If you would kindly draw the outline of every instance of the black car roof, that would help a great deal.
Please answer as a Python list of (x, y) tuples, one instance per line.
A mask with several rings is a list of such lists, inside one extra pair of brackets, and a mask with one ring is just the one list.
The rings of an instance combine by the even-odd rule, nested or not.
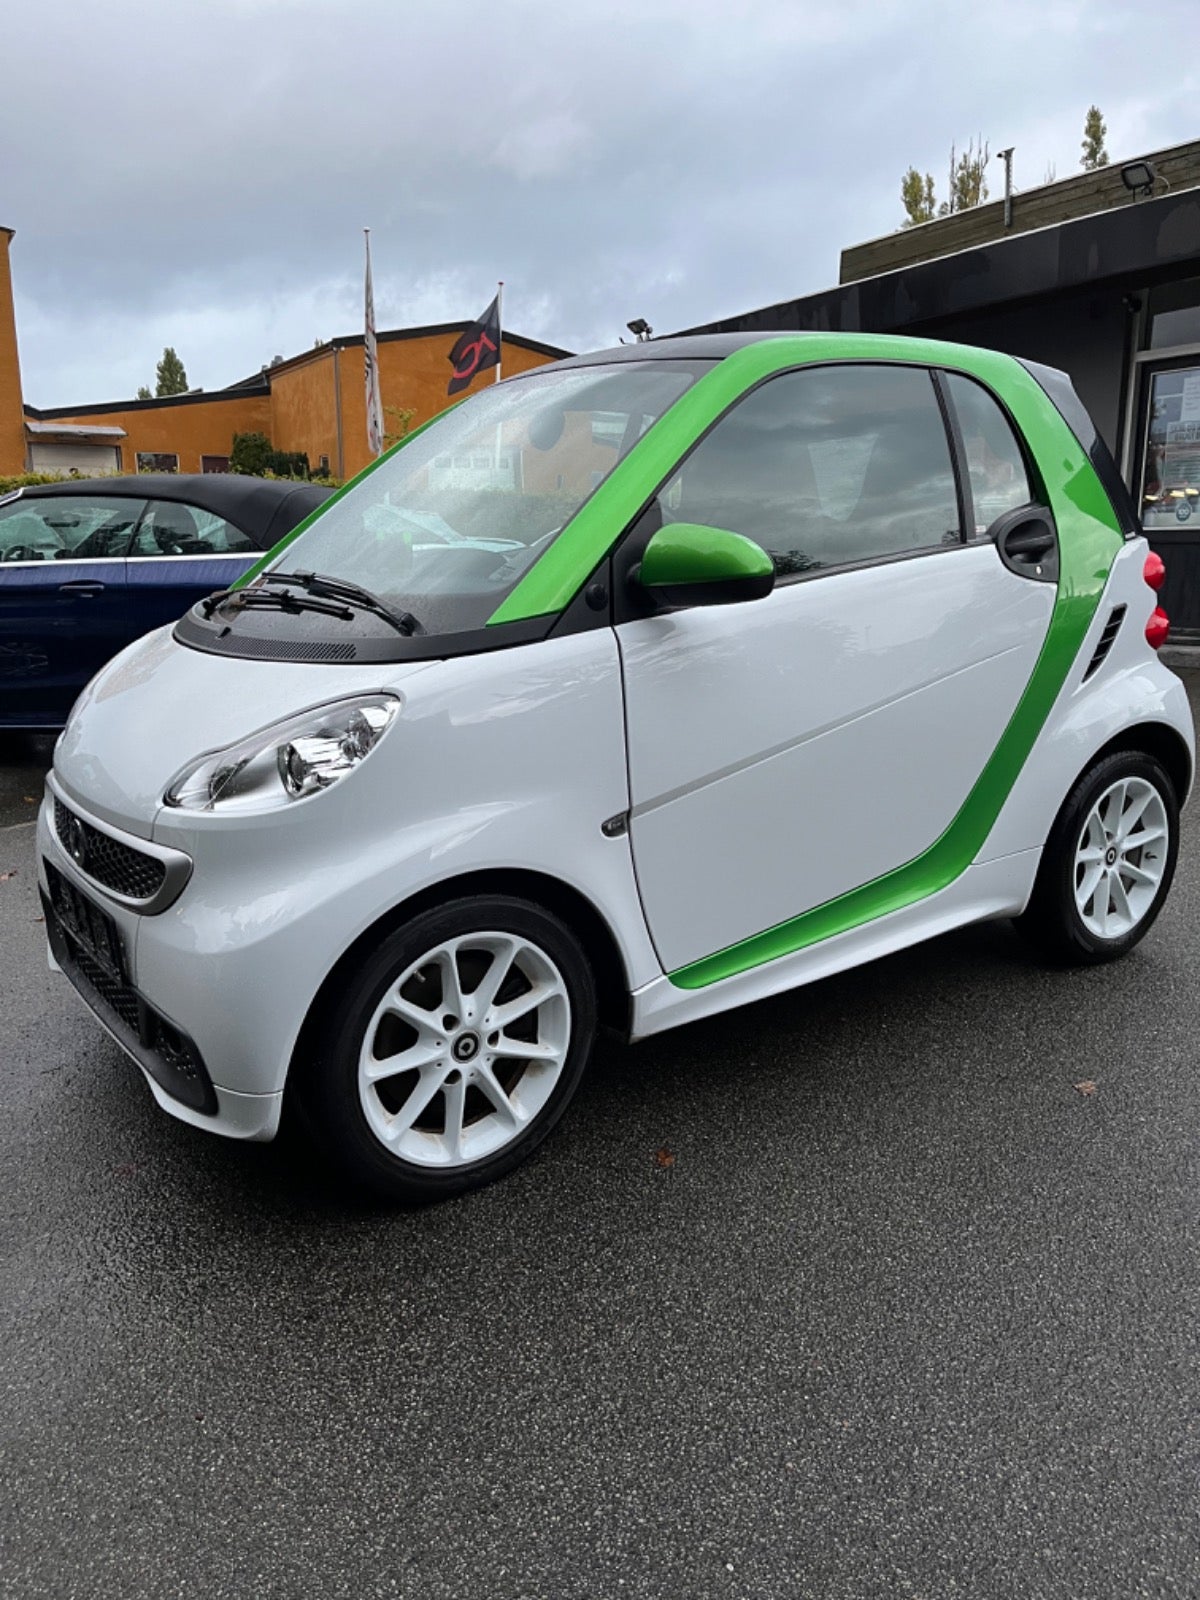
[(223, 517), (262, 544), (290, 528), (335, 492), (324, 486), (288, 480), (270, 480), (234, 474), (145, 474), (69, 480), (23, 488), (22, 499), (76, 494), (143, 499), (147, 498), (183, 502)]

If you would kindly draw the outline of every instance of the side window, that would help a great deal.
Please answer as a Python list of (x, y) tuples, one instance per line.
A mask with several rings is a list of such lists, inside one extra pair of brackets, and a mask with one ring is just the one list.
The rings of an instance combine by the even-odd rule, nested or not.
[(143, 500), (103, 496), (46, 496), (42, 498), (23, 497), (0, 506), (0, 562), (81, 560), (125, 557), (131, 534), (143, 507)]
[(139, 529), (130, 554), (135, 557), (200, 556), (252, 553), (256, 548), (249, 536), (213, 512), (174, 501), (152, 501)]
[(776, 377), (748, 396), (696, 447), (662, 497), (665, 519), (721, 527), (749, 536), (769, 552), (780, 576), (961, 543), (959, 511), (950, 447), (930, 372), (918, 367), (849, 365), (810, 368)]
[(974, 536), (982, 536), (1000, 515), (1029, 503), (1033, 498), (1021, 449), (1010, 423), (998, 403), (982, 385), (957, 373), (946, 373), (945, 378), (958, 421), (967, 463), (974, 513)]

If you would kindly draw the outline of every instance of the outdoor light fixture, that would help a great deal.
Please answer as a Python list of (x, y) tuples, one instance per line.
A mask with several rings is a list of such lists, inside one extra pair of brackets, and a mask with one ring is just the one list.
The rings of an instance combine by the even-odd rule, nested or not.
[(627, 323), (627, 327), (635, 336), (638, 342), (645, 342), (652, 336), (653, 330), (646, 320), (641, 318), (635, 318)]
[(1123, 184), (1134, 196), (1152, 194), (1157, 175), (1153, 165), (1147, 161), (1138, 161), (1122, 167), (1120, 174)]

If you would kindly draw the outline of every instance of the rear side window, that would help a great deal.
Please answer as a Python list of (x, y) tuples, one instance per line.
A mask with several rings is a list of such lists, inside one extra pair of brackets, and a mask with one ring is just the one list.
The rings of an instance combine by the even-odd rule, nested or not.
[(849, 365), (808, 368), (772, 379), (739, 403), (698, 445), (662, 497), (665, 520), (718, 526), (753, 538), (771, 555), (778, 575), (796, 574), (960, 543), (961, 536), (954, 474), (947, 436), (930, 373), (919, 367)]
[(256, 548), (248, 536), (235, 526), (211, 511), (171, 501), (153, 501), (139, 529), (130, 554), (136, 557), (187, 556), (204, 556), (251, 553)]
[(974, 536), (983, 536), (997, 518), (1030, 502), (1032, 497), (1022, 450), (1010, 423), (998, 403), (982, 385), (958, 373), (945, 373), (945, 379), (957, 417), (967, 465), (974, 512)]

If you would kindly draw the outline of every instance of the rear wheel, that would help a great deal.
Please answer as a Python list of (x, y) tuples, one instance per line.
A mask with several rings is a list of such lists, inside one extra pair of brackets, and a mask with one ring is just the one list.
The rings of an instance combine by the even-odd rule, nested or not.
[(379, 1195), (411, 1203), (439, 1200), (494, 1181), (530, 1155), (561, 1118), (582, 1077), (596, 1030), (596, 999), (590, 971), (579, 942), (561, 920), (529, 902), (497, 896), (457, 901), (421, 914), (384, 941), (350, 984), (324, 1025), (313, 1059), (301, 1069), (300, 1104), (312, 1134), (351, 1183)]
[(1132, 949), (1149, 930), (1162, 907), (1173, 878), (1178, 847), (1178, 802), (1169, 776), (1155, 757), (1127, 750), (1100, 759), (1079, 779), (1062, 807), (1049, 836), (1029, 906), (1016, 923), (1018, 930), (1051, 959), (1073, 963), (1096, 963), (1114, 959)]

